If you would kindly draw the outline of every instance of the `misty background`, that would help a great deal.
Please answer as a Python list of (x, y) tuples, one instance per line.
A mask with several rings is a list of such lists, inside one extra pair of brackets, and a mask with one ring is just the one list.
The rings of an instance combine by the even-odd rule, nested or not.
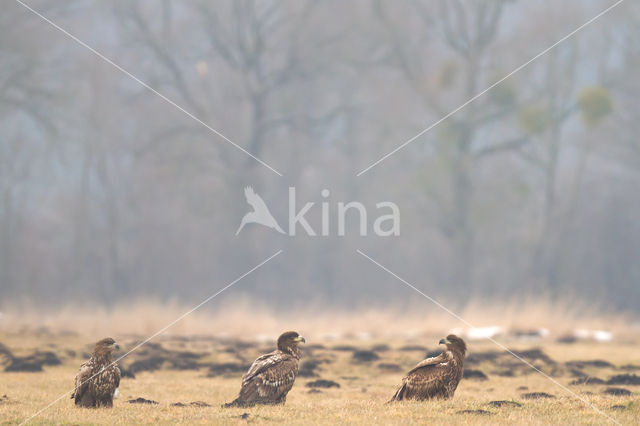
[[(4, 2), (0, 16), (0, 306), (96, 303), (107, 306), (138, 299), (198, 303), (282, 248), (283, 253), (226, 291), (223, 297), (246, 297), (254, 303), (283, 308), (311, 303), (342, 307), (406, 305), (419, 298), (426, 311), (435, 307), (355, 251), (363, 251), (429, 295), (456, 306), (471, 301), (497, 302), (530, 298), (586, 301), (602, 308), (640, 311), (640, 4), (623, 3), (376, 166), (357, 177), (360, 172), (611, 5), (612, 1), (262, 1), (30, 1), (29, 5), (283, 174), (277, 175), (15, 2)], [(329, 202), (331, 236), (282, 235), (260, 225), (248, 225), (235, 237), (242, 216), (250, 210), (242, 189), (249, 184), (261, 195), (282, 227), (288, 228), (288, 187), (296, 187), (298, 209), (307, 202), (316, 202), (306, 218), (318, 234), (321, 227), (321, 201)], [(394, 201), (401, 211), (400, 236), (380, 237), (371, 232), (377, 213), (376, 202)], [(367, 206), (369, 237), (360, 237), (356, 214), (350, 215), (346, 237), (337, 237), (337, 202), (359, 201)]]

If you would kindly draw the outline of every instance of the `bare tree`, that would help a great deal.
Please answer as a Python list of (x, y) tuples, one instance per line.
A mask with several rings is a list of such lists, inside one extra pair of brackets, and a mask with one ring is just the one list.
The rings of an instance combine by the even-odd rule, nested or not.
[[(438, 6), (416, 3), (412, 14), (420, 18), (417, 25), (429, 33), (411, 37), (403, 36), (400, 31), (406, 24), (393, 20), (382, 3), (376, 1), (375, 10), (391, 41), (389, 58), (398, 68), (414, 92), (420, 95), (428, 111), (435, 117), (442, 117), (455, 107), (478, 94), (490, 81), (487, 74), (490, 58), (488, 49), (495, 40), (500, 21), (506, 1), (480, 1), (466, 2), (455, 0), (450, 2), (438, 2)], [(472, 180), (474, 165), (478, 160), (507, 150), (516, 149), (528, 141), (520, 135), (489, 145), (483, 144), (479, 135), (483, 128), (491, 126), (509, 117), (516, 95), (504, 90), (504, 97), (496, 102), (496, 98), (487, 97), (470, 104), (442, 124), (438, 139), (442, 142), (436, 144), (437, 154), (447, 165), (447, 187), (441, 190), (431, 189), (426, 193), (436, 198), (440, 211), (439, 225), (442, 232), (453, 245), (448, 283), (460, 291), (473, 285), (474, 255), (474, 227), (471, 222), (472, 205), (474, 196)], [(412, 43), (412, 39), (423, 45), (439, 40), (443, 43), (429, 50), (434, 55), (440, 46), (446, 49), (441, 55), (450, 58), (441, 70), (439, 79), (427, 80), (427, 74), (436, 72), (428, 54), (416, 55), (416, 51), (426, 49)], [(452, 98), (451, 88), (454, 83), (461, 89), (455, 95), (456, 102), (444, 102), (444, 97)]]

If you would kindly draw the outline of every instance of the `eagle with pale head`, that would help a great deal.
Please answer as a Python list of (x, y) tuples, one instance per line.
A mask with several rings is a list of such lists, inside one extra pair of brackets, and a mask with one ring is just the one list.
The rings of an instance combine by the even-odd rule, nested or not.
[(285, 404), (287, 394), (291, 390), (298, 372), (298, 365), (301, 353), (299, 344), (307, 341), (295, 331), (289, 331), (281, 334), (277, 341), (277, 350), (259, 357), (254, 361), (247, 373), (243, 376), (241, 389), (238, 396), (233, 402), (225, 404), (226, 407), (241, 406), (248, 406), (258, 404)]
[(89, 360), (81, 365), (80, 369), (75, 379), (75, 389), (71, 396), (75, 401), (75, 406), (88, 407), (113, 407), (113, 398), (117, 397), (121, 375), (121, 371), (113, 359), (113, 353), (120, 348), (112, 338), (105, 338), (96, 343), (92, 354)]
[(409, 399), (419, 400), (438, 399), (447, 399), (452, 398), (463, 375), (466, 344), (462, 339), (452, 333), (438, 343), (445, 345), (445, 350), (438, 356), (425, 359), (416, 365), (403, 379), (401, 385), (394, 395), (391, 401), (399, 401)]

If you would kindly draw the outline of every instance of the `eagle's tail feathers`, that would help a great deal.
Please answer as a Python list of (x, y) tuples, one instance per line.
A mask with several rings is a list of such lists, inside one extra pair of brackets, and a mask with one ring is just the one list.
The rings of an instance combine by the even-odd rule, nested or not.
[(238, 398), (233, 401), (229, 403), (226, 403), (222, 405), (223, 408), (238, 407), (242, 404), (239, 403), (239, 399)]
[(241, 401), (240, 398), (236, 398), (235, 400), (229, 403), (226, 403), (222, 405), (223, 408), (240, 407), (244, 407), (256, 405), (254, 404)]
[(393, 397), (388, 403), (394, 402), (395, 401), (399, 401), (404, 399), (403, 396), (405, 388), (405, 384), (402, 384), (398, 390), (396, 392)]

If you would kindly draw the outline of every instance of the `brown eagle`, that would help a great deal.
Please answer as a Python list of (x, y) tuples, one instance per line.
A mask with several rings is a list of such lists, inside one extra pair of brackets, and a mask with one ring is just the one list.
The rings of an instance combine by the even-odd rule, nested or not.
[(243, 376), (241, 389), (238, 397), (233, 402), (225, 404), (226, 407), (260, 404), (281, 404), (285, 402), (287, 394), (291, 390), (298, 372), (298, 364), (301, 352), (298, 346), (300, 342), (306, 343), (306, 339), (294, 331), (289, 331), (282, 334), (277, 341), (277, 350), (259, 357), (254, 361), (247, 373)]
[(71, 396), (75, 401), (75, 405), (83, 407), (113, 407), (113, 398), (117, 396), (121, 375), (120, 369), (113, 360), (113, 353), (120, 348), (112, 338), (105, 338), (96, 343), (93, 353), (89, 360), (81, 365), (80, 369), (75, 379), (75, 389)]
[(455, 335), (451, 334), (444, 339), (440, 340), (440, 344), (446, 345), (446, 349), (438, 356), (425, 359), (416, 365), (402, 380), (402, 384), (393, 397), (391, 401), (398, 401), (408, 399), (424, 400), (429, 399), (448, 399), (452, 397), (463, 375), (463, 365), (467, 346), (463, 340)]

